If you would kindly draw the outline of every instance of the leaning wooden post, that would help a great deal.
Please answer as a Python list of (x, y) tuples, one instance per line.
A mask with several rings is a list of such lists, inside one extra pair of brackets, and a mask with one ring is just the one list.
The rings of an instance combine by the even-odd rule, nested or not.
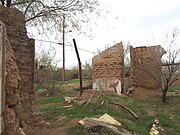
[(76, 52), (79, 65), (79, 73), (80, 87), (80, 96), (81, 96), (83, 92), (82, 89), (82, 70), (81, 63), (78, 51), (76, 44), (76, 42), (74, 38), (73, 41), (75, 49)]
[(2, 134), (4, 130), (5, 126), (4, 128), (4, 122), (3, 113), (5, 109), (5, 82), (6, 78), (5, 80), (6, 64), (6, 60), (5, 60), (6, 58), (5, 53), (6, 49), (5, 42), (5, 26), (0, 20), (0, 134)]
[(62, 76), (62, 80), (64, 84), (65, 82), (65, 15), (63, 15), (62, 29), (62, 35), (63, 33), (62, 39), (63, 43), (62, 41), (63, 51), (63, 65)]

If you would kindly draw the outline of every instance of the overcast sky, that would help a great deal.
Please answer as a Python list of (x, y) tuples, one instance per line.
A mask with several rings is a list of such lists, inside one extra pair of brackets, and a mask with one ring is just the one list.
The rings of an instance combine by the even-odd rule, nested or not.
[[(103, 51), (107, 46), (111, 46), (121, 41), (125, 43), (129, 42), (134, 46), (151, 45), (162, 44), (162, 34), (173, 29), (175, 27), (180, 27), (180, 0), (98, 0), (101, 4), (100, 8), (104, 10), (100, 17), (91, 16), (92, 20), (90, 27), (92, 31), (90, 32), (94, 38), (90, 39), (88, 37), (76, 35), (71, 34), (67, 35), (67, 42), (72, 42), (72, 38), (76, 38), (77, 46), (80, 48), (93, 52), (97, 53), (97, 49)], [(66, 47), (66, 62), (65, 64), (67, 68), (71, 67), (78, 64), (78, 63), (74, 49), (70, 47)], [(83, 51), (79, 51), (82, 64), (86, 61), (90, 62), (94, 55), (95, 54)], [(61, 62), (60, 65), (62, 65), (62, 48), (58, 47), (56, 50), (58, 55), (57, 55)]]

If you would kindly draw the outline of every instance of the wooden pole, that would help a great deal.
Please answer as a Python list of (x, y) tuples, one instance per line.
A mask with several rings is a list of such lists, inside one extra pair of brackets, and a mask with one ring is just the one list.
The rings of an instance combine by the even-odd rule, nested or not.
[(0, 135), (3, 132), (4, 128), (3, 113), (5, 109), (5, 81), (6, 79), (5, 80), (6, 76), (5, 78), (6, 68), (6, 62), (5, 53), (6, 49), (5, 44), (5, 27), (6, 26), (2, 25), (0, 27)]
[(76, 44), (76, 42), (74, 38), (73, 41), (75, 49), (76, 52), (79, 65), (79, 73), (80, 87), (80, 96), (81, 96), (83, 92), (82, 89), (82, 70), (81, 63), (78, 51)]
[(62, 35), (63, 33), (62, 38), (63, 52), (63, 65), (62, 76), (62, 80), (64, 84), (65, 82), (65, 15), (63, 15), (62, 29)]

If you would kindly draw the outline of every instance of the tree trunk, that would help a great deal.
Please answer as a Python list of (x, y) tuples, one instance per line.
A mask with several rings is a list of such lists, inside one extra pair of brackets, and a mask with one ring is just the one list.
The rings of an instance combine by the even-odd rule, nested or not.
[(164, 102), (166, 102), (166, 97), (168, 89), (169, 88), (165, 88), (163, 91), (162, 98), (162, 102), (166, 103)]

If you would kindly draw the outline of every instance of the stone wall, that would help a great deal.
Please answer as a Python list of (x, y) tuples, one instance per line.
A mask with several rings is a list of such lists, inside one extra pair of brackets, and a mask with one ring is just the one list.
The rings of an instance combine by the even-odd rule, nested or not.
[[(46, 123), (44, 122), (41, 114), (36, 106), (34, 102), (35, 98), (34, 87), (34, 64), (35, 44), (34, 39), (29, 39), (27, 35), (25, 24), (25, 17), (21, 12), (16, 9), (7, 8), (0, 5), (0, 20), (2, 20), (5, 25), (7, 34), (7, 43), (3, 44), (6, 48), (7, 52), (6, 51), (7, 57), (7, 66), (6, 64), (7, 69), (6, 84), (5, 88), (6, 94), (6, 109), (4, 114), (10, 114), (4, 116), (7, 121), (5, 121), (5, 131), (7, 135), (12, 134), (14, 135), (15, 130), (19, 127), (23, 128), (28, 127), (27, 130), (31, 127), (36, 127), (38, 126), (43, 127), (47, 127)], [(8, 125), (9, 121), (7, 120), (12, 120), (11, 125)]]
[(116, 91), (115, 86), (119, 83), (121, 84), (120, 87), (123, 88), (124, 79), (123, 74), (124, 74), (123, 71), (124, 62), (123, 47), (122, 42), (121, 42), (107, 49), (101, 53), (95, 56), (94, 57), (92, 60), (92, 69), (93, 87), (94, 89), (101, 90)]
[(6, 64), (5, 62), (3, 63), (2, 64), (4, 70), (2, 70), (2, 74), (6, 75), (4, 79), (3, 76), (1, 79), (3, 80), (2, 83), (4, 86), (4, 90), (1, 94), (1, 98), (3, 99), (1, 106), (3, 108), (2, 111), (3, 112), (2, 114), (3, 120), (1, 124), (2, 124), (2, 131), (1, 131), (3, 135), (12, 135), (20, 133), (19, 128), (20, 130), (19, 124), (19, 114), (21, 109), (20, 100), (20, 91), (19, 87), (20, 83), (20, 78), (19, 71), (16, 64), (13, 50), (12, 49), (8, 40), (6, 32), (5, 25), (0, 20), (1, 34), (3, 38), (1, 43), (1, 48), (4, 48), (4, 61), (6, 61)]
[[(135, 87), (141, 87), (151, 89), (155, 89), (159, 88), (159, 84), (161, 84), (161, 69), (162, 67), (161, 58), (164, 52), (165, 52), (163, 48), (159, 45), (155, 46), (151, 46), (149, 47), (143, 46), (145, 47), (139, 47), (133, 48), (132, 46), (130, 47), (131, 67), (131, 78)], [(158, 80), (158, 84), (157, 81), (154, 80)]]

